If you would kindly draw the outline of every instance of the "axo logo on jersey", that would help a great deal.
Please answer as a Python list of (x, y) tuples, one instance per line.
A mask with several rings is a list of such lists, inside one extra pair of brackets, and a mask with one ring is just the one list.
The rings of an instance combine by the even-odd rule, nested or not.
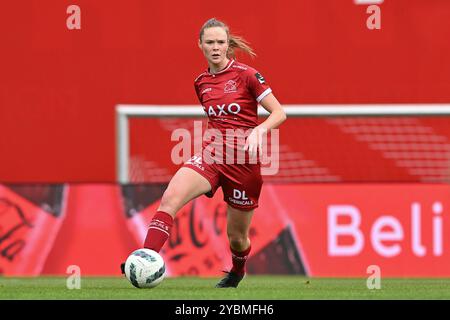
[[(399, 218), (392, 215), (381, 215), (374, 221), (370, 229), (370, 233), (365, 237), (361, 227), (363, 214), (359, 208), (354, 205), (347, 204), (343, 205), (332, 204), (328, 206), (327, 215), (327, 219), (328, 229), (327, 233), (328, 241), (328, 256), (356, 256), (365, 250), (366, 237), (369, 237), (372, 249), (380, 256), (389, 258), (399, 255), (407, 249), (402, 243), (405, 239), (405, 225), (411, 227), (410, 232), (410, 253), (417, 257), (423, 257), (426, 255), (431, 255), (437, 257), (443, 255), (443, 206), (441, 202), (437, 201), (430, 207), (433, 214), (431, 218), (427, 214), (427, 219), (431, 219), (432, 241), (427, 247), (424, 243), (423, 236), (426, 232), (422, 226), (422, 216), (423, 206), (418, 202), (413, 202), (410, 207), (410, 212), (409, 221), (403, 221)], [(339, 239), (342, 237), (352, 238), (352, 244), (339, 244)], [(343, 219), (346, 219), (347, 223), (338, 222)]]
[[(241, 108), (239, 104), (235, 103), (232, 103), (227, 105), (225, 104), (213, 106), (209, 106), (207, 109), (204, 105), (203, 108), (205, 112), (206, 112), (208, 116), (212, 116), (217, 117), (225, 115), (233, 114), (237, 114), (240, 112)], [(227, 92), (234, 92), (232, 86), (230, 84), (229, 90), (231, 90)], [(225, 87), (226, 91), (227, 87)], [(235, 86), (234, 90), (236, 90)]]

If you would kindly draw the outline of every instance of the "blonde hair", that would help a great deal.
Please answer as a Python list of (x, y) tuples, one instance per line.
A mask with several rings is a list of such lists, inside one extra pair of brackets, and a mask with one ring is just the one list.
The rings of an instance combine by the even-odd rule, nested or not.
[(215, 18), (212, 18), (206, 21), (200, 30), (199, 37), (200, 41), (202, 41), (203, 34), (205, 29), (215, 27), (222, 27), (226, 32), (228, 40), (229, 48), (228, 46), (227, 57), (230, 58), (235, 58), (235, 49), (238, 49), (242, 51), (252, 57), (255, 57), (256, 55), (254, 51), (249, 44), (243, 37), (235, 35), (230, 33), (229, 28), (224, 22), (220, 21)]

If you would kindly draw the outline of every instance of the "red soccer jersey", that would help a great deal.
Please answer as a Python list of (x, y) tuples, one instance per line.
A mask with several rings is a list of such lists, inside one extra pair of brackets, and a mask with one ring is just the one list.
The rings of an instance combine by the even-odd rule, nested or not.
[(201, 104), (209, 119), (208, 124), (208, 128), (226, 129), (246, 128), (253, 128), (258, 125), (257, 116), (257, 111), (258, 103), (266, 96), (272, 92), (270, 88), (266, 83), (264, 78), (255, 69), (231, 59), (224, 69), (214, 75), (207, 70), (197, 77), (194, 84), (197, 95)]
[[(259, 158), (257, 163), (250, 161), (247, 151), (242, 159), (238, 154), (243, 154), (243, 145), (245, 141), (245, 136), (250, 130), (258, 125), (258, 117), (257, 113), (258, 103), (272, 91), (263, 78), (255, 69), (231, 59), (223, 70), (213, 75), (207, 70), (195, 79), (195, 89), (198, 97), (208, 117), (208, 129), (218, 129), (224, 140), (216, 140), (217, 136), (210, 140), (205, 138), (202, 145), (202, 154), (197, 154), (183, 165), (196, 171), (208, 180), (211, 186), (211, 191), (206, 194), (211, 197), (218, 188), (222, 187), (224, 199), (230, 206), (243, 210), (250, 210), (258, 207), (258, 201), (263, 181), (261, 175)], [(214, 160), (221, 161), (211, 163), (208, 151), (212, 145), (214, 152)], [(231, 137), (229, 129), (233, 130)], [(231, 158), (232, 163), (230, 163), (227, 158)], [(230, 150), (234, 154), (232, 158)]]

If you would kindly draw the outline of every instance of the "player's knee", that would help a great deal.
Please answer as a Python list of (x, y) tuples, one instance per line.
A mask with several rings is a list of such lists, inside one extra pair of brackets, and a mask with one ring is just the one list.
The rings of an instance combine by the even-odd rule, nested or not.
[(166, 212), (173, 215), (174, 216), (175, 214), (179, 209), (181, 201), (179, 196), (176, 191), (176, 190), (171, 189), (167, 189), (164, 193), (161, 199), (159, 210)]
[(248, 238), (246, 234), (244, 234), (229, 232), (228, 235), (229, 242), (231, 247), (237, 250), (245, 250), (245, 249), (248, 245)]

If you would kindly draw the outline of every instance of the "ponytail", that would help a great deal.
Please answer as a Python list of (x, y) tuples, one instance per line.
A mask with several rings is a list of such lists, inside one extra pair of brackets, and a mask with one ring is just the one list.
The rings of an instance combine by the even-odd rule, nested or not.
[(230, 33), (228, 37), (229, 39), (229, 46), (227, 54), (228, 59), (229, 58), (235, 58), (235, 49), (239, 49), (239, 50), (244, 52), (253, 58), (256, 57), (256, 54), (247, 41), (243, 38), (242, 37), (231, 34)]

